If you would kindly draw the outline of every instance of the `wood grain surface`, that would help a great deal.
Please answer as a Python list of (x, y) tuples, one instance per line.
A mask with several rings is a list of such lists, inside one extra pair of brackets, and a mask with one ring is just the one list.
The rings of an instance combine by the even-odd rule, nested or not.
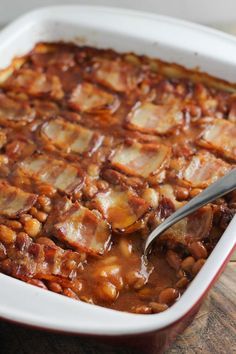
[[(225, 271), (208, 295), (193, 323), (179, 336), (174, 344), (165, 354), (236, 354), (236, 262), (230, 262)], [(3, 354), (107, 354), (143, 354), (126, 348), (109, 346), (98, 343), (94, 340), (76, 337), (77, 336), (66, 336), (59, 334), (54, 334), (36, 330), (29, 329), (24, 327), (11, 324), (2, 321), (0, 324), (0, 353)]]

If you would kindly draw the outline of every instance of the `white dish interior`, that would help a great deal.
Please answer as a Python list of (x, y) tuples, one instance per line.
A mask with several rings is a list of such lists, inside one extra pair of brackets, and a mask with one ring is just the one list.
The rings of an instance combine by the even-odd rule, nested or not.
[[(160, 16), (128, 10), (81, 6), (62, 6), (37, 10), (22, 17), (3, 30), (0, 36), (0, 68), (6, 67), (14, 57), (26, 54), (38, 41), (54, 41), (63, 40), (105, 48), (112, 48), (118, 51), (132, 51), (138, 54), (144, 54), (171, 62), (179, 63), (189, 68), (200, 67), (202, 71), (232, 82), (236, 82), (236, 39), (220, 32), (186, 22)], [(166, 311), (159, 314), (146, 316), (115, 311), (73, 300), (63, 296), (29, 285), (0, 273), (0, 317), (34, 326), (67, 332), (104, 335), (119, 335), (143, 333), (160, 329), (172, 324), (186, 314), (198, 300), (206, 290), (235, 246), (236, 222), (236, 216), (223, 235), (203, 268), (176, 304)]]

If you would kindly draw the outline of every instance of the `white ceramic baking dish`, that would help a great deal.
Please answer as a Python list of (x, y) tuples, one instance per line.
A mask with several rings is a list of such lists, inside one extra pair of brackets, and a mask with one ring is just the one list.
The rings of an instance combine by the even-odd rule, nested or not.
[[(132, 51), (138, 54), (144, 54), (171, 62), (175, 62), (190, 68), (199, 67), (203, 71), (229, 81), (236, 82), (236, 39), (220, 32), (197, 25), (161, 16), (127, 10), (98, 7), (76, 6), (64, 6), (40, 9), (27, 14), (14, 22), (2, 31), (0, 35), (0, 69), (8, 66), (13, 57), (25, 54), (39, 41), (53, 41), (62, 40), (88, 44), (94, 46), (106, 48), (112, 48), (118, 51)], [(200, 301), (221, 271), (229, 258), (235, 246), (236, 234), (236, 218), (234, 218), (227, 229), (202, 269), (177, 303), (165, 312), (154, 315), (139, 315), (120, 312), (84, 303), (29, 285), (0, 273), (0, 317), (21, 323), (46, 329), (61, 331), (70, 333), (118, 337), (155, 334), (159, 336), (159, 349), (164, 347), (169, 340), (168, 338), (185, 326), (198, 307)], [(164, 342), (160, 346), (160, 338), (165, 338)]]

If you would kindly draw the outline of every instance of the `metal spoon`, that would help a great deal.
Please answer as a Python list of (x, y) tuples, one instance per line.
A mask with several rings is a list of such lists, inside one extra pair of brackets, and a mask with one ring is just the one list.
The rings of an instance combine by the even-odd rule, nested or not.
[(153, 241), (162, 233), (174, 224), (203, 206), (232, 191), (236, 188), (236, 168), (235, 168), (223, 177), (218, 180), (212, 184), (191, 200), (167, 218), (163, 223), (158, 226), (151, 232), (146, 240), (144, 248), (144, 259), (146, 260), (149, 253), (150, 247)]

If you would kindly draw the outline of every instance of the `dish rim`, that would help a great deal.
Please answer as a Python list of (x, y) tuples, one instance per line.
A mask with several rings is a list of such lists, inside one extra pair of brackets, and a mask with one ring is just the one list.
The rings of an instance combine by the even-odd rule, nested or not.
[[(35, 327), (71, 333), (115, 336), (124, 335), (131, 335), (150, 332), (162, 329), (173, 325), (184, 318), (197, 305), (216, 279), (236, 247), (235, 240), (229, 235), (236, 231), (236, 215), (217, 244), (215, 248), (204, 266), (178, 301), (167, 310), (160, 314), (144, 315), (121, 312), (84, 303), (32, 286), (21, 281), (0, 273), (0, 284), (2, 284), (3, 290), (0, 295), (2, 298), (0, 305), (0, 317), (16, 322), (30, 325)], [(130, 18), (150, 19), (174, 26), (180, 27), (184, 30), (191, 28), (207, 36), (220, 36), (221, 39), (232, 42), (236, 49), (236, 39), (232, 36), (222, 33), (222, 32), (189, 22), (165, 16), (130, 10), (96, 6), (74, 5), (67, 6), (56, 6), (44, 8), (32, 11), (27, 14), (22, 16), (4, 29), (0, 35), (0, 51), (4, 50), (4, 46), (11, 42), (16, 30), (20, 28), (23, 35), (29, 25), (33, 23), (39, 24), (45, 20), (55, 21), (57, 12), (63, 18), (63, 12), (75, 12), (75, 10), (85, 14), (91, 12), (107, 13), (114, 17), (124, 16)], [(44, 318), (45, 311), (49, 310), (49, 305), (54, 306), (53, 310), (60, 309), (66, 317), (65, 310), (70, 311), (66, 318), (66, 323), (52, 311), (49, 319)], [(75, 321), (75, 313), (81, 314), (81, 310), (84, 316), (89, 313), (90, 321), (97, 321), (97, 325), (95, 326), (89, 322), (85, 324), (81, 320)], [(14, 305), (14, 299), (8, 290), (14, 290), (20, 294), (20, 299), (28, 300)], [(38, 309), (32, 308), (32, 297), (38, 300)], [(50, 302), (45, 306), (45, 300)], [(103, 320), (103, 326), (101, 326), (101, 317)], [(61, 306), (65, 306), (64, 313)], [(234, 64), (236, 67), (236, 59)]]

